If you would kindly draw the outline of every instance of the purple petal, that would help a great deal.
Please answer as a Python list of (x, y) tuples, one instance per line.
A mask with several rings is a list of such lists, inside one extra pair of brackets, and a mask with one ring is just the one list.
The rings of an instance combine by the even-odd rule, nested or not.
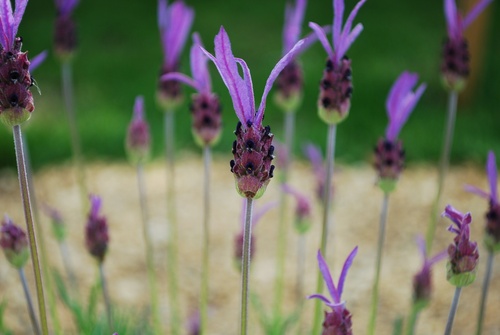
[(326, 303), (328, 305), (332, 305), (332, 302), (323, 295), (319, 294), (315, 294), (307, 296), (307, 299), (319, 299)]
[(324, 281), (328, 289), (333, 300), (333, 302), (338, 303), (340, 302), (340, 295), (336, 288), (335, 289), (335, 284), (333, 283), (331, 275), (328, 266), (325, 261), (321, 254), (321, 250), (318, 250), (317, 257), (319, 267), (320, 271), (321, 272), (324, 279)]
[(100, 197), (92, 194), (89, 196), (91, 204), (90, 215), (93, 217), (97, 217), (99, 213), (101, 207), (102, 201)]
[(57, 9), (59, 13), (57, 14), (65, 16), (70, 15), (76, 6), (79, 2), (79, 0), (55, 0), (55, 2)]
[(310, 160), (314, 170), (322, 170), (323, 168), (323, 160), (322, 155), (320, 149), (316, 146), (310, 143), (305, 147), (305, 152), (308, 159)]
[(428, 260), (427, 259), (427, 264), (430, 266), (444, 259), (448, 256), (448, 251), (445, 249), (438, 253), (434, 256)]
[(462, 222), (464, 219), (464, 214), (459, 211), (452, 206), (451, 205), (447, 205), (444, 212), (440, 215), (443, 217), (446, 217), (453, 221), (460, 228), (461, 228)]
[(351, 31), (352, 24), (358, 12), (361, 7), (366, 1), (367, 0), (362, 0), (358, 2), (349, 15), (345, 23), (343, 30), (343, 34), (349, 34)]
[(427, 257), (426, 247), (426, 243), (422, 235), (418, 234), (416, 237), (416, 241), (418, 248), (424, 259), (424, 261)]
[(193, 78), (197, 82), (198, 90), (204, 92), (211, 92), (211, 83), (210, 76), (207, 63), (208, 59), (203, 52), (200, 47), (203, 47), (200, 37), (198, 33), (193, 33), (193, 44), (190, 52), (191, 70)]
[(287, 53), (299, 39), (301, 32), (301, 28), (304, 16), (307, 0), (297, 0), (295, 6), (291, 4), (287, 3), (285, 11), (285, 23), (283, 33), (283, 54)]
[(386, 107), (389, 117), (393, 117), (397, 112), (400, 102), (407, 93), (415, 85), (418, 80), (418, 76), (416, 74), (412, 74), (405, 70), (398, 78), (391, 88), (390, 92), (386, 101)]
[(317, 36), (319, 40), (323, 46), (329, 57), (329, 58), (333, 59), (334, 55), (333, 49), (332, 48), (326, 36), (326, 34), (321, 27), (317, 24), (313, 22), (309, 22), (309, 27), (313, 29)]
[(45, 50), (31, 59), (29, 67), (29, 71), (31, 72), (35, 70), (41, 63), (43, 63), (47, 56), (48, 52)]
[(12, 8), (10, 0), (1, 0), (0, 7), (0, 25), (1, 29), (0, 34), (0, 40), (2, 45), (5, 50), (10, 50), (12, 47), (14, 36), (13, 30), (14, 20), (12, 13)]
[[(303, 45), (301, 49), (296, 55), (297, 58), (301, 53), (305, 51), (314, 43), (318, 40), (318, 34), (314, 31), (312, 32), (302, 39), (304, 41)], [(331, 26), (327, 25), (322, 27), (321, 28), (326, 36), (326, 34), (328, 34), (331, 30)], [(325, 39), (327, 43), (329, 43), (328, 42), (325, 35)]]
[(477, 3), (474, 7), (465, 17), (462, 24), (462, 29), (466, 29), (481, 13), (489, 4), (493, 2), (493, 0), (482, 0)]
[[(346, 53), (352, 44), (357, 38), (362, 31), (364, 26), (360, 23), (358, 23), (352, 31), (352, 32), (348, 33), (347, 31), (344, 31), (340, 42), (335, 54), (336, 60), (339, 61)], [(348, 36), (346, 38), (344, 34)]]
[(267, 96), (274, 82), (280, 73), (283, 69), (291, 60), (295, 58), (296, 54), (302, 50), (303, 46), (303, 40), (299, 40), (294, 46), (287, 54), (280, 59), (271, 72), (267, 80), (259, 107), (257, 113), (255, 117), (255, 122), (257, 125), (261, 124), (263, 119), (266, 102)]
[(143, 120), (144, 118), (144, 100), (143, 96), (137, 96), (134, 105), (134, 119), (137, 120)]
[(459, 21), (460, 21), (460, 17), (456, 5), (455, 0), (445, 0), (444, 5), (445, 17), (447, 22), (447, 26), (448, 36), (453, 39), (457, 39), (461, 37), (462, 31)]
[(347, 258), (343, 266), (342, 270), (338, 283), (337, 287), (338, 293), (338, 301), (334, 301), (339, 304), (341, 301), (340, 300), (342, 295), (345, 279), (354, 259), (354, 258), (357, 254), (358, 249), (357, 245), (351, 252)]
[(171, 72), (163, 75), (160, 78), (161, 81), (170, 81), (168, 80), (178, 81), (190, 86), (199, 91), (201, 90), (201, 88), (198, 82), (184, 74), (176, 72)]
[(486, 169), (490, 188), (490, 192), (491, 200), (493, 204), (497, 204), (498, 202), (497, 181), (497, 170), (495, 154), (494, 155), (493, 151), (489, 151), (488, 156)]
[(466, 192), (472, 193), (489, 200), (490, 198), (490, 194), (474, 186), (470, 185), (465, 185), (464, 188)]
[(12, 40), (14, 39), (17, 33), (18, 29), (19, 26), (25, 11), (28, 1), (29, 0), (16, 0), (14, 16), (12, 30)]
[[(243, 75), (244, 75), (243, 79), (246, 85), (247, 91), (247, 95), (249, 99), (249, 104), (254, 107), (255, 105), (253, 86), (252, 80), (249, 68), (244, 60), (240, 58), (235, 58), (236, 62), (240, 65), (243, 71)], [(252, 117), (252, 121), (254, 121), (253, 119)]]
[(333, 0), (334, 13), (333, 26), (332, 38), (333, 40), (333, 46), (335, 50), (336, 53), (338, 49), (338, 43), (340, 42), (342, 33), (342, 26), (344, 10), (344, 0)]

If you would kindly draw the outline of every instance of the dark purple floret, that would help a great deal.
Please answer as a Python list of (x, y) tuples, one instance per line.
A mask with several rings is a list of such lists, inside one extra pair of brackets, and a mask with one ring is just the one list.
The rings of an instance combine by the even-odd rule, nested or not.
[(192, 112), (192, 126), (196, 139), (202, 146), (215, 144), (220, 136), (222, 124), (221, 115), (221, 106), (218, 98), (215, 94), (208, 92), (204, 93), (199, 93), (193, 96), (193, 100), (191, 112)]
[(55, 22), (54, 39), (55, 51), (57, 55), (64, 59), (65, 58), (71, 56), (76, 49), (77, 45), (77, 36), (76, 27), (75, 23), (70, 15), (58, 15)]
[(99, 213), (101, 204), (101, 199), (96, 196), (91, 196), (91, 208), (85, 229), (86, 245), (88, 252), (97, 259), (100, 263), (103, 262), (108, 247), (109, 239), (108, 227), (106, 218)]
[(405, 154), (400, 139), (395, 142), (382, 138), (378, 142), (374, 150), (374, 166), (378, 173), (378, 179), (384, 179), (397, 180), (404, 167), (404, 162)]
[[(169, 106), (170, 104), (175, 105), (183, 99), (182, 94), (181, 83), (174, 81), (164, 81), (160, 79), (158, 83), (158, 93), (157, 91), (159, 101), (166, 106)], [(178, 67), (177, 66), (170, 68), (163, 67), (160, 72), (160, 78), (165, 74), (178, 71)]]
[(0, 228), (0, 246), (3, 250), (7, 259), (13, 266), (17, 268), (21, 268), (27, 261), (29, 256), (28, 241), (26, 233), (19, 227), (13, 223), (11, 219), (6, 215)]
[(486, 214), (486, 230), (487, 242), (487, 247), (493, 250), (499, 246), (500, 242), (500, 204), (496, 203), (491, 203), (488, 211)]
[(463, 38), (460, 40), (455, 40), (447, 38), (443, 44), (441, 70), (444, 82), (447, 87), (453, 90), (461, 90), (464, 86), (470, 72), (470, 58), (467, 41)]
[(353, 335), (352, 328), (352, 316), (348, 309), (343, 308), (341, 313), (336, 312), (338, 311), (328, 312), (325, 311), (325, 318), (324, 318), (322, 335)]

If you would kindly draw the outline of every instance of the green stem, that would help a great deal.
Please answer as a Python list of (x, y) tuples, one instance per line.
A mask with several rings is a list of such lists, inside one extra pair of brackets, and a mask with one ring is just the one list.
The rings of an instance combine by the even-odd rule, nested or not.
[(180, 335), (180, 312), (178, 300), (178, 273), (177, 258), (178, 248), (177, 244), (178, 238), (178, 229), (176, 217), (175, 177), (175, 172), (174, 119), (174, 110), (167, 110), (164, 117), (165, 135), (165, 149), (167, 168), (167, 216), (169, 227), (169, 235), (167, 247), (167, 275), (169, 294), (169, 299), (171, 311), (171, 331), (172, 335)]
[(481, 335), (482, 333), (483, 324), (487, 298), (489, 286), (494, 262), (494, 253), (489, 250), (487, 261), (487, 266), (485, 275), (483, 283), (480, 303), (480, 307), (478, 317), (476, 332), (476, 335)]
[(18, 269), (18, 270), (23, 288), (28, 307), (30, 317), (34, 333), (37, 335), (41, 334), (40, 328), (35, 314), (31, 297), (23, 268), (22, 267)]
[(413, 335), (415, 332), (415, 330), (418, 318), (420, 312), (423, 308), (422, 304), (420, 304), (416, 302), (412, 304), (412, 306), (408, 320), (408, 324), (406, 330), (406, 334), (409, 335)]
[(454, 319), (458, 305), (462, 288), (460, 287), (456, 287), (453, 299), (448, 318), (446, 326), (444, 335), (450, 335), (451, 333), (452, 328)]
[(64, 101), (68, 117), (73, 155), (73, 159), (77, 174), (77, 180), (79, 187), (81, 200), (81, 204), (83, 212), (86, 212), (87, 207), (88, 191), (86, 185), (86, 179), (82, 151), (81, 142), (78, 129), (74, 104), (73, 84), (72, 75), (72, 67), (70, 61), (62, 61), (62, 85)]
[(208, 320), (208, 303), (209, 281), (209, 267), (210, 259), (209, 255), (210, 249), (210, 224), (210, 177), (211, 155), (211, 150), (209, 146), (205, 146), (203, 151), (204, 159), (204, 194), (203, 233), (203, 242), (202, 265), (202, 275), (200, 295), (200, 334), (203, 335), (207, 334)]
[(426, 237), (426, 244), (427, 254), (431, 251), (438, 219), (439, 219), (440, 202), (444, 187), (445, 180), (448, 169), (450, 158), (450, 154), (452, 146), (456, 115), (458, 98), (458, 92), (452, 90), (449, 95), (447, 120), (443, 142), (443, 147), (441, 155), (438, 179), (438, 190), (433, 205), (429, 224)]
[(380, 275), (382, 260), (382, 254), (385, 237), (385, 232), (387, 220), (389, 197), (389, 193), (384, 193), (380, 221), (379, 233), (376, 258), (376, 265), (375, 276), (373, 284), (372, 293), (372, 298), (371, 311), (368, 329), (367, 335), (372, 335), (375, 333), (376, 319), (378, 303), (379, 291), (379, 285)]
[(103, 262), (100, 262), (98, 266), (101, 284), (106, 310), (107, 317), (108, 321), (109, 331), (113, 331), (114, 327), (113, 322), (112, 308), (107, 285), (103, 267)]
[[(330, 214), (331, 192), (331, 186), (334, 167), (336, 133), (336, 125), (329, 125), (328, 131), (326, 167), (326, 175), (323, 200), (323, 215), (322, 230), (320, 248), (322, 255), (326, 258), (327, 241), (330, 225)], [(321, 322), (320, 323), (322, 302), (316, 298), (313, 322), (313, 334), (319, 334), (320, 330)], [(320, 295), (323, 290), (323, 278), (320, 272), (318, 271), (316, 290)]]
[(152, 318), (154, 333), (157, 334), (162, 334), (158, 308), (158, 294), (154, 264), (154, 253), (153, 244), (151, 240), (149, 222), (149, 217), (147, 205), (147, 198), (145, 189), (144, 172), (143, 166), (140, 162), (137, 166), (137, 178), (142, 220), (142, 231), (145, 244), (147, 272), (150, 292)]
[(248, 310), (248, 286), (249, 278), (250, 258), (251, 256), (250, 251), (252, 232), (252, 222), (253, 202), (253, 198), (247, 198), (245, 221), (244, 234), (243, 248), (242, 261), (242, 265), (241, 302), (240, 335), (246, 335), (248, 327), (247, 328)]
[(59, 242), (59, 247), (64, 268), (72, 289), (76, 292), (77, 292), (78, 288), (78, 283), (71, 264), (72, 264), (69, 255), (69, 250), (66, 241), (62, 240), (64, 241)]
[(14, 125), (13, 129), (16, 157), (18, 173), (22, 199), (30, 246), (31, 255), (37, 292), (38, 304), (42, 330), (42, 335), (48, 335), (48, 326), (46, 314), (44, 291), (43, 290), (42, 277), (35, 233), (34, 224), (32, 213), (28, 182), (28, 179), (26, 171), (23, 147), (22, 134), (20, 125)]
[(298, 235), (297, 252), (297, 272), (296, 293), (296, 297), (299, 304), (304, 300), (304, 275), (306, 272), (305, 266), (306, 262), (305, 263), (306, 241), (306, 234), (303, 233)]

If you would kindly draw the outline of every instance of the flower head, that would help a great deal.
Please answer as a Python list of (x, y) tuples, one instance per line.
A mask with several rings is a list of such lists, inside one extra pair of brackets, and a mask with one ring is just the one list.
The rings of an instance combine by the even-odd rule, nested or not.
[(489, 209), (486, 215), (486, 228), (485, 243), (488, 251), (493, 252), (500, 251), (500, 204), (498, 200), (497, 177), (497, 170), (495, 154), (491, 150), (488, 154), (486, 169), (489, 183), (490, 193), (486, 192), (474, 186), (466, 185), (465, 189), (470, 192), (480, 196), (488, 200), (489, 204)]
[(172, 80), (181, 82), (194, 88), (199, 92), (192, 97), (191, 111), (193, 118), (192, 129), (196, 142), (203, 147), (206, 145), (214, 145), (218, 140), (220, 136), (222, 123), (221, 118), (221, 108), (218, 97), (211, 92), (211, 80), (207, 65), (208, 59), (201, 49), (202, 45), (201, 39), (198, 33), (193, 33), (193, 43), (190, 54), (192, 79), (184, 74), (176, 72), (171, 72), (166, 74), (161, 77), (161, 81), (168, 81)]
[[(192, 8), (185, 5), (182, 0), (175, 1), (170, 5), (167, 4), (167, 0), (158, 0), (158, 21), (164, 56), (161, 75), (178, 70), (179, 62), (179, 58), (183, 49), (194, 18), (194, 12)], [(167, 110), (177, 106), (181, 100), (181, 95), (179, 83), (175, 81), (164, 81), (160, 80), (158, 90), (158, 99), (161, 105)]]
[(320, 271), (323, 277), (328, 290), (330, 294), (331, 300), (321, 294), (310, 295), (308, 299), (316, 298), (321, 300), (332, 309), (331, 313), (325, 313), (325, 320), (323, 324), (323, 335), (335, 334), (344, 335), (352, 335), (352, 329), (351, 315), (345, 306), (345, 301), (342, 300), (342, 295), (345, 279), (348, 271), (357, 253), (358, 247), (355, 247), (348, 256), (343, 266), (337, 286), (333, 281), (328, 266), (322, 256), (320, 251), (318, 251), (317, 258)]
[(150, 149), (150, 136), (149, 127), (144, 118), (144, 100), (142, 96), (138, 96), (135, 101), (132, 121), (129, 125), (126, 141), (126, 150), (130, 160), (134, 164), (142, 163), (148, 158)]
[(323, 29), (317, 24), (312, 22), (308, 25), (314, 30), (328, 55), (326, 66), (321, 83), (318, 105), (319, 106), (318, 113), (321, 119), (328, 124), (335, 124), (341, 122), (347, 117), (350, 107), (350, 99), (353, 90), (352, 85), (352, 77), (351, 62), (346, 56), (347, 51), (363, 29), (363, 25), (359, 23), (352, 29), (353, 21), (359, 10), (366, 0), (359, 1), (348, 17), (343, 27), (342, 27), (344, 11), (344, 0), (333, 0), (334, 14), (332, 33), (333, 43), (333, 49), (330, 44)]
[(448, 37), (443, 46), (441, 70), (444, 84), (449, 90), (456, 91), (460, 91), (465, 87), (466, 79), (469, 74), (469, 55), (468, 46), (463, 34), (464, 31), (477, 17), (493, 0), (479, 0), (473, 9), (464, 17), (458, 12), (455, 0), (444, 0), (444, 7)]
[(55, 0), (55, 2), (57, 13), (57, 17), (55, 23), (54, 38), (55, 52), (63, 60), (70, 58), (73, 54), (77, 44), (76, 26), (72, 16), (74, 9), (79, 2), (79, 0)]
[(311, 226), (311, 216), (312, 208), (310, 200), (303, 194), (291, 186), (287, 184), (282, 184), (282, 190), (286, 193), (294, 197), (296, 203), (295, 212), (295, 226), (298, 232), (302, 234), (308, 231)]
[(18, 269), (24, 266), (29, 257), (29, 252), (27, 235), (21, 228), (14, 224), (10, 218), (6, 214), (0, 228), (0, 247), (2, 248), (7, 259), (14, 267)]
[(477, 244), (478, 243), (470, 241), (470, 225), (472, 221), (472, 218), (470, 213), (463, 214), (450, 205), (447, 205), (442, 215), (450, 219), (452, 223), (447, 230), (456, 234), (453, 243), (449, 245), (448, 250), (449, 261), (447, 267), (447, 278), (449, 282), (456, 286), (466, 286), (472, 283), (475, 279), (479, 255)]
[[(232, 52), (229, 37), (222, 26), (220, 31), (216, 36), (214, 41), (215, 47), (215, 56), (203, 49), (206, 55), (213, 61), (229, 91), (237, 117), (240, 121), (237, 126), (235, 133), (237, 138), (233, 145), (234, 160), (231, 161), (231, 169), (236, 179), (237, 190), (243, 196), (249, 198), (259, 198), (264, 192), (266, 187), (273, 175), (274, 167), (271, 163), (274, 150), (272, 143), (273, 136), (270, 132), (270, 128), (262, 126), (267, 96), (276, 78), (281, 71), (301, 48), (303, 43), (299, 41), (275, 66), (267, 80), (259, 107), (256, 109), (250, 70), (243, 59), (235, 58)], [(238, 71), (238, 65), (242, 68), (243, 78)]]
[(100, 214), (100, 210), (102, 201), (101, 198), (95, 195), (90, 195), (91, 206), (85, 230), (86, 236), (86, 246), (90, 254), (96, 258), (100, 263), (103, 262), (108, 246), (109, 240), (108, 227), (106, 218)]

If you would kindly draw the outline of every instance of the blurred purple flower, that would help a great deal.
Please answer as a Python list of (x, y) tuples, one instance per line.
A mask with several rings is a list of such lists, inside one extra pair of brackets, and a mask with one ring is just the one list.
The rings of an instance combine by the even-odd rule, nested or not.
[(463, 32), (481, 13), (493, 0), (479, 0), (472, 10), (464, 17), (458, 12), (455, 0), (444, 0), (444, 7), (445, 15), (447, 26), (448, 37), (452, 40), (457, 41), (461, 41), (463, 38)]
[(91, 206), (85, 230), (86, 242), (86, 246), (90, 254), (96, 258), (100, 263), (103, 262), (108, 247), (109, 239), (108, 227), (106, 218), (100, 214), (100, 210), (102, 202), (101, 198), (95, 195), (90, 195)]
[(466, 191), (476, 194), (488, 200), (489, 204), (489, 209), (486, 215), (486, 230), (485, 243), (488, 251), (493, 252), (500, 250), (500, 204), (498, 200), (497, 177), (497, 170), (495, 154), (489, 150), (486, 168), (490, 190), (490, 194), (474, 186), (470, 185), (465, 186)]
[(76, 26), (72, 16), (74, 9), (79, 2), (79, 0), (55, 0), (55, 2), (57, 13), (57, 17), (55, 23), (54, 37), (55, 53), (63, 59), (65, 59), (71, 56), (76, 48), (77, 42)]
[(46, 204), (42, 204), (42, 210), (51, 220), (53, 233), (57, 241), (59, 242), (63, 241), (66, 237), (67, 233), (66, 226), (60, 212), (57, 209)]
[(448, 227), (448, 231), (456, 234), (453, 243), (449, 245), (448, 250), (449, 260), (448, 265), (447, 278), (449, 282), (456, 286), (466, 286), (472, 283), (475, 279), (479, 255), (477, 244), (478, 243), (470, 241), (470, 225), (472, 221), (472, 218), (470, 213), (463, 214), (448, 204), (441, 215), (450, 219), (453, 223)]
[(295, 213), (295, 226), (298, 232), (302, 234), (308, 231), (311, 226), (311, 222), (312, 208), (310, 200), (303, 194), (296, 189), (291, 186), (287, 184), (282, 184), (282, 190), (286, 193), (294, 197), (296, 202)]
[(328, 267), (319, 250), (317, 256), (318, 264), (326, 285), (330, 294), (331, 300), (321, 294), (315, 294), (308, 296), (308, 299), (316, 298), (321, 300), (332, 309), (332, 313), (325, 312), (325, 319), (323, 323), (323, 335), (335, 334), (348, 335), (352, 335), (352, 328), (351, 314), (345, 306), (345, 302), (342, 299), (343, 288), (347, 273), (358, 251), (358, 247), (355, 247), (348, 256), (343, 266), (337, 286), (334, 284)]
[[(281, 71), (288, 63), (301, 49), (303, 42), (299, 41), (275, 66), (267, 80), (259, 107), (256, 109), (250, 70), (243, 59), (235, 58), (232, 52), (229, 37), (222, 26), (220, 31), (216, 36), (214, 41), (215, 47), (215, 56), (203, 49), (206, 55), (213, 61), (229, 91), (237, 117), (240, 121), (237, 126), (235, 133), (237, 138), (233, 146), (234, 159), (230, 163), (232, 171), (236, 179), (237, 189), (240, 195), (249, 198), (259, 198), (264, 192), (266, 187), (273, 175), (274, 165), (271, 165), (274, 149), (272, 145), (273, 134), (269, 133), (271, 128), (262, 126), (267, 96), (275, 79)], [(242, 67), (243, 78), (238, 71), (238, 65)]]
[(150, 149), (150, 135), (149, 126), (144, 117), (144, 98), (141, 96), (137, 96), (135, 101), (133, 114), (133, 118), (129, 125), (126, 140), (126, 150), (129, 158), (133, 164), (143, 163), (148, 158)]
[(27, 261), (29, 257), (28, 239), (26, 234), (19, 226), (15, 225), (11, 219), (6, 215), (5, 216), (0, 228), (0, 247), (2, 248), (7, 259), (16, 269), (23, 267)]
[(189, 314), (186, 326), (187, 328), (187, 334), (190, 335), (199, 335), (200, 333), (200, 326), (201, 322), (200, 318), (200, 314), (198, 310), (197, 310)]
[[(326, 170), (325, 166), (323, 162), (323, 158), (319, 147), (309, 142), (304, 148), (304, 153), (308, 159), (311, 163), (313, 171), (316, 181), (316, 196), (319, 201), (323, 202), (324, 196), (326, 177)], [(331, 187), (332, 196), (333, 194), (333, 184)]]

